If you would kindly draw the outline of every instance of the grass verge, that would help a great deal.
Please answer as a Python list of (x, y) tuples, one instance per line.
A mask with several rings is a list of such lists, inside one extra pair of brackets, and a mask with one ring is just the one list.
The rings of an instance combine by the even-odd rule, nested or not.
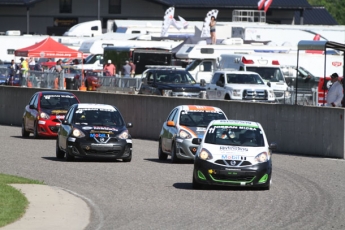
[(2, 174), (0, 172), (0, 227), (7, 225), (15, 221), (23, 216), (28, 205), (28, 201), (24, 195), (20, 191), (7, 184), (43, 184), (43, 182), (38, 181), (15, 176)]

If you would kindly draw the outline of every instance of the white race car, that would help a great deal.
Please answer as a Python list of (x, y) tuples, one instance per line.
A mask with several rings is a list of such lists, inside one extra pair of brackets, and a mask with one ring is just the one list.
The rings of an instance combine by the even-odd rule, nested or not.
[(234, 186), (250, 186), (261, 187), (266, 190), (270, 189), (272, 169), (272, 150), (276, 149), (276, 144), (273, 143), (269, 146), (263, 129), (260, 123), (256, 122), (236, 120), (213, 120), (209, 125), (203, 138), (193, 138), (192, 143), (200, 145), (195, 156), (193, 175), (193, 188), (198, 189), (202, 188), (204, 184), (209, 185)]

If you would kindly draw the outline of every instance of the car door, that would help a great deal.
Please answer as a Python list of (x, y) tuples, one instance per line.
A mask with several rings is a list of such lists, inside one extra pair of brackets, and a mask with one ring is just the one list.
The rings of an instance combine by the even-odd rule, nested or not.
[(221, 100), (225, 98), (225, 89), (224, 87), (226, 83), (225, 74), (221, 73), (219, 76), (219, 78), (216, 84), (215, 91), (216, 100), (217, 99), (221, 99)]
[(73, 116), (75, 109), (76, 106), (72, 106), (67, 113), (65, 117), (65, 118), (60, 125), (58, 133), (58, 139), (60, 147), (65, 150), (67, 149), (67, 140), (68, 138), (72, 132), (72, 126)]
[(36, 98), (37, 98), (37, 94), (38, 93), (34, 94), (31, 98), (29, 102), (26, 106), (24, 110), (23, 119), (24, 124), (26, 129), (32, 129), (32, 125), (30, 123), (30, 119), (32, 119), (31, 111), (30, 106), (31, 105), (33, 105)]
[(168, 129), (168, 135), (166, 141), (167, 139), (167, 147), (169, 148), (168, 151), (171, 152), (173, 143), (178, 131), (178, 120), (180, 113), (180, 109), (177, 109), (176, 113), (173, 115), (172, 119), (175, 125), (173, 126), (169, 126)]
[(219, 79), (220, 75), (220, 73), (215, 73), (212, 78), (211, 83), (206, 86), (207, 94), (208, 98), (211, 99), (216, 99), (217, 97), (217, 91), (218, 89), (216, 84)]
[(148, 71), (143, 79), (144, 82), (141, 85), (141, 93), (144, 94), (150, 95), (151, 94), (150, 89), (154, 81), (154, 76), (152, 72), (150, 71)]
[(27, 126), (29, 130), (34, 130), (34, 128), (37, 116), (39, 116), (38, 102), (40, 98), (41, 95), (38, 92), (30, 103), (28, 107), (27, 122)]
[(170, 129), (168, 125), (167, 126), (168, 121), (172, 121), (174, 116), (176, 113), (178, 109), (176, 108), (172, 110), (167, 119), (163, 124), (162, 130), (161, 133), (161, 137), (162, 147), (163, 151), (169, 151), (170, 148), (169, 143), (172, 142), (167, 139), (172, 135), (170, 134), (169, 133)]

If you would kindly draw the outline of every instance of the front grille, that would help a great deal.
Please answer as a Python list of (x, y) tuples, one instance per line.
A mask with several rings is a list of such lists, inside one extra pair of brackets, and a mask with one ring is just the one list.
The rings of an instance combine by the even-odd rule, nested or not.
[(266, 90), (250, 90), (248, 89), (243, 91), (243, 95), (242, 96), (243, 100), (267, 100), (268, 98), (268, 94)]
[(102, 151), (90, 149), (89, 150), (83, 149), (86, 154), (92, 154), (107, 155), (117, 155), (121, 153), (121, 150), (110, 150)]
[(280, 92), (274, 91), (275, 97), (278, 97), (279, 98), (284, 96), (284, 92)]
[(49, 126), (49, 128), (53, 133), (57, 133), (59, 129), (59, 126)]
[(236, 176), (236, 177), (228, 175), (213, 174), (212, 177), (215, 180), (231, 181), (242, 182), (249, 182), (253, 180), (255, 176), (250, 176), (246, 175), (242, 176)]
[(179, 97), (193, 97), (198, 98), (199, 96), (199, 92), (197, 93), (193, 93), (187, 92), (189, 93), (185, 92), (174, 92), (173, 91), (172, 96)]
[[(218, 160), (214, 162), (217, 164), (219, 164), (229, 166), (248, 166), (252, 165), (250, 161), (246, 161), (232, 160)], [(235, 162), (235, 164), (232, 163)]]

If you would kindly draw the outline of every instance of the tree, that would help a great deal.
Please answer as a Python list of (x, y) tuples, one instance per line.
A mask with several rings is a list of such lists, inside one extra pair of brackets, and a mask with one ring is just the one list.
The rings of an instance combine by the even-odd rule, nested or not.
[(326, 8), (326, 9), (338, 23), (340, 25), (345, 25), (345, 13), (344, 15), (343, 10), (345, 7), (345, 1), (343, 0), (308, 0), (309, 4), (313, 6), (322, 6)]

